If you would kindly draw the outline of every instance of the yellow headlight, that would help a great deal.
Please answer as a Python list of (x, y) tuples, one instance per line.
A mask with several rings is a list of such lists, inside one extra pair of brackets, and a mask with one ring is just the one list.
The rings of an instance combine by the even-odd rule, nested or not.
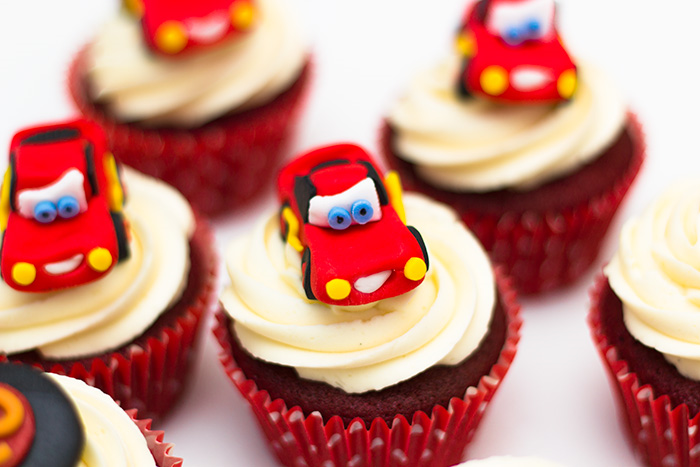
[(493, 96), (498, 96), (507, 90), (509, 81), (508, 73), (505, 69), (499, 66), (488, 66), (482, 73), (480, 77), (480, 83), (484, 92)]
[(112, 264), (113, 260), (111, 253), (105, 248), (98, 247), (91, 250), (88, 255), (88, 263), (90, 267), (94, 270), (99, 272), (103, 272), (109, 269)]
[(330, 281), (326, 285), (326, 291), (329, 297), (333, 300), (341, 300), (346, 298), (350, 295), (351, 289), (350, 283), (345, 280), (336, 278)]
[(29, 285), (35, 281), (36, 275), (36, 269), (34, 265), (24, 262), (17, 262), (12, 268), (12, 278), (15, 283), (25, 286)]
[(425, 262), (423, 259), (416, 257), (411, 257), (407, 262), (404, 269), (404, 276), (408, 279), (414, 281), (418, 281), (424, 278), (427, 271), (427, 267)]
[(159, 50), (165, 53), (171, 54), (175, 54), (184, 49), (188, 41), (187, 33), (183, 25), (176, 21), (166, 21), (158, 28), (155, 34), (155, 43)]

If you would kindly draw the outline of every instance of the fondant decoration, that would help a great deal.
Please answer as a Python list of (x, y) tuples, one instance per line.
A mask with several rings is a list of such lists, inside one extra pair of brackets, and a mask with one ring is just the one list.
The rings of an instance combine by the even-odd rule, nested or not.
[(463, 96), (481, 96), (497, 102), (520, 103), (553, 103), (571, 99), (577, 89), (577, 69), (562, 43), (555, 25), (555, 0), (481, 0), (467, 12), (457, 39), (457, 49), (463, 57), (463, 67), (458, 79), (458, 92)]
[(76, 286), (95, 280), (107, 273), (115, 263), (128, 257), (129, 251), (126, 226), (122, 211), (125, 198), (116, 162), (107, 149), (105, 135), (98, 126), (83, 120), (27, 129), (16, 134), (11, 143), (9, 164), (0, 193), (0, 229), (4, 232), (0, 252), (0, 270), (3, 280), (10, 286), (20, 291), (41, 292)]
[(61, 389), (41, 372), (29, 366), (7, 363), (0, 363), (0, 467), (30, 466), (35, 467), (76, 467), (83, 450), (85, 439), (81, 422), (73, 405)]
[(418, 286), (423, 280), (428, 268), (428, 256), (422, 237), (416, 229), (405, 224), (400, 183), (397, 175), (391, 172), (384, 181), (380, 171), (364, 149), (349, 143), (320, 148), (305, 154), (293, 161), (282, 170), (278, 182), (279, 197), (282, 205), (280, 215), (282, 236), (290, 246), (302, 253), (302, 267), (303, 285), (307, 298), (319, 300), (328, 304), (343, 306), (360, 305), (403, 294)]
[(124, 0), (125, 8), (140, 19), (145, 40), (149, 47), (157, 53), (169, 56), (176, 56), (197, 49), (209, 47), (249, 30), (253, 27), (256, 17), (256, 8), (252, 0)]
[(32, 409), (27, 400), (21, 393), (11, 386), (0, 382), (0, 467), (12, 467), (20, 465), (31, 447), (35, 433), (35, 423)]

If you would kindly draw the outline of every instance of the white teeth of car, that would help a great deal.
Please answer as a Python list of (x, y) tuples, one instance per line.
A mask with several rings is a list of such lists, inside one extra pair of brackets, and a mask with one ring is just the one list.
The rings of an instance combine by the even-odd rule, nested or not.
[(555, 79), (551, 72), (551, 71), (544, 68), (524, 65), (526, 66), (520, 66), (511, 71), (511, 76), (510, 78), (512, 86), (519, 91), (529, 91), (539, 89), (543, 87)]
[(74, 270), (82, 263), (84, 257), (82, 254), (78, 254), (68, 259), (60, 262), (50, 263), (43, 266), (46, 272), (53, 275), (57, 275), (64, 274), (70, 272)]
[(380, 288), (387, 280), (391, 274), (391, 271), (384, 271), (368, 276), (357, 279), (353, 287), (360, 292), (368, 294), (374, 292)]
[(228, 17), (225, 15), (218, 15), (214, 14), (204, 18), (190, 19), (187, 23), (190, 36), (197, 41), (201, 43), (210, 43), (214, 42), (222, 37), (228, 29)]

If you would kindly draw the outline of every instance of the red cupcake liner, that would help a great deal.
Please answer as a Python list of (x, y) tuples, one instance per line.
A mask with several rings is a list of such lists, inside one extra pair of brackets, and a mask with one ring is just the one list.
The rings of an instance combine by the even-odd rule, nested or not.
[[(583, 274), (596, 260), (603, 240), (613, 217), (641, 168), (646, 152), (644, 133), (641, 125), (634, 113), (628, 113), (628, 127), (634, 143), (633, 155), (627, 168), (605, 192), (565, 210), (556, 210), (492, 213), (480, 212), (467, 206), (457, 206), (447, 200), (441, 199), (457, 211), (465, 223), (477, 236), (489, 253), (494, 263), (504, 265), (520, 294), (534, 294), (557, 288), (573, 282)], [(386, 124), (382, 130), (381, 145), (386, 156), (392, 154), (392, 129)], [(408, 182), (406, 188), (424, 191)], [(435, 192), (426, 194), (435, 196), (439, 189)]]
[(520, 309), (510, 279), (506, 277), (500, 268), (496, 268), (496, 280), (508, 321), (505, 343), (498, 360), (489, 373), (481, 378), (477, 387), (469, 387), (462, 398), (453, 397), (447, 408), (437, 405), (429, 415), (421, 411), (416, 412), (410, 421), (401, 415), (395, 416), (390, 427), (383, 418), (375, 418), (368, 428), (362, 419), (356, 418), (346, 427), (339, 416), (333, 416), (325, 423), (320, 413), (315, 411), (307, 415), (298, 407), (288, 408), (282, 399), (272, 400), (267, 391), (258, 389), (254, 381), (249, 380), (234, 360), (230, 343), (231, 333), (227, 325), (229, 318), (220, 310), (216, 315), (215, 335), (222, 348), (220, 359), (229, 377), (250, 405), (277, 457), (285, 466), (324, 466), (335, 465), (360, 466), (448, 466), (459, 462), (484, 413), (510, 366), (515, 355), (521, 326)]
[(113, 153), (122, 162), (147, 174), (163, 180), (180, 190), (199, 212), (209, 216), (228, 212), (250, 200), (274, 177), (275, 169), (285, 152), (287, 143), (297, 120), (311, 73), (311, 63), (307, 63), (298, 78), (289, 89), (270, 102), (257, 108), (220, 118), (197, 128), (188, 129), (143, 127), (136, 123), (120, 123), (89, 98), (85, 71), (86, 67), (86, 49), (77, 55), (69, 70), (68, 83), (71, 95), (79, 111), (86, 117), (100, 124), (105, 131)]
[(675, 466), (700, 467), (700, 432), (698, 428), (700, 421), (700, 413), (691, 414), (686, 404), (673, 405), (668, 395), (657, 394), (649, 384), (642, 385), (637, 374), (629, 369), (629, 363), (619, 357), (619, 350), (609, 343), (603, 329), (601, 299), (608, 285), (607, 277), (600, 275), (591, 291), (591, 309), (588, 320), (594, 342), (607, 371), (615, 396), (621, 423), (626, 429), (628, 440), (643, 462), (652, 467), (666, 467)]
[(200, 288), (194, 291), (192, 301), (172, 316), (168, 311), (138, 339), (122, 348), (106, 354), (77, 360), (63, 361), (42, 360), (34, 355), (28, 358), (25, 354), (8, 356), (8, 360), (28, 363), (42, 370), (79, 379), (101, 390), (120, 402), (124, 409), (136, 409), (147, 418), (157, 421), (177, 402), (187, 382), (187, 375), (194, 357), (202, 318), (215, 308), (218, 292), (218, 260), (212, 246), (214, 242), (213, 236), (205, 221), (197, 219), (195, 232), (190, 242), (193, 262), (190, 276), (199, 275)]
[(151, 419), (137, 419), (137, 409), (131, 409), (126, 412), (137, 426), (146, 440), (149, 449), (158, 467), (181, 467), (183, 464), (183, 460), (171, 454), (173, 444), (163, 442), (164, 431), (155, 431), (151, 430)]

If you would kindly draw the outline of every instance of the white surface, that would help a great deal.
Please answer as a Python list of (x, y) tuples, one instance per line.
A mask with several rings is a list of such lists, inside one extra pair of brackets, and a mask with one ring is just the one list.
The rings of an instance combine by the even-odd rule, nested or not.
[[(563, 35), (574, 53), (598, 63), (619, 81), (647, 129), (648, 158), (642, 173), (612, 228), (597, 267), (571, 288), (536, 299), (523, 300), (525, 323), (518, 355), (467, 453), (470, 459), (502, 454), (542, 456), (569, 466), (632, 466), (636, 463), (618, 425), (608, 384), (585, 322), (590, 284), (602, 261), (612, 255), (622, 219), (639, 212), (665, 186), (682, 175), (700, 172), (700, 152), (697, 148), (700, 62), (697, 58), (697, 19), (700, 15), (700, 3), (680, 0), (657, 2), (634, 0), (562, 1), (560, 12)], [(435, 62), (450, 44), (466, 0), (356, 0), (352, 1), (290, 0), (298, 4), (312, 44), (316, 66), (314, 85), (294, 148), (296, 152), (321, 144), (347, 140), (362, 143), (375, 151), (380, 119), (416, 71)], [(0, 5), (0, 148), (6, 152), (11, 136), (19, 127), (73, 115), (63, 80), (70, 58), (116, 9), (116, 0), (1, 0)], [(176, 454), (183, 457), (187, 466), (271, 466), (276, 465), (247, 406), (226, 378), (216, 358), (217, 346), (208, 331), (189, 392), (164, 426), (167, 440), (176, 443)], [(273, 207), (272, 194), (268, 192), (260, 203), (215, 224), (220, 248), (249, 225), (262, 210)]]

